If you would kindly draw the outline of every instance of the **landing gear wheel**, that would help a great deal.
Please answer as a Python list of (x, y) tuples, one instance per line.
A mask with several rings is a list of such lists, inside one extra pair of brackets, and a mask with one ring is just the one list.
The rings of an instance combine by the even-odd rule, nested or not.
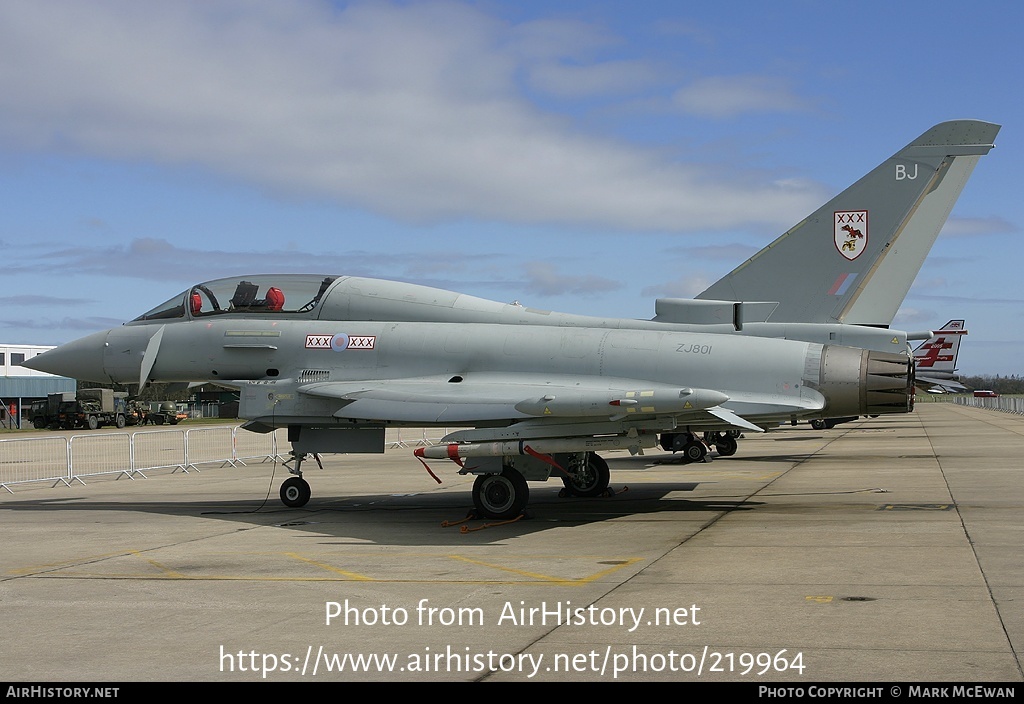
[(311, 490), (309, 485), (303, 478), (293, 476), (282, 483), (280, 490), (280, 499), (287, 507), (296, 508), (304, 506), (309, 500), (311, 495)]
[(610, 472), (606, 461), (595, 453), (588, 453), (585, 467), (581, 468), (574, 476), (563, 475), (562, 480), (565, 488), (570, 495), (581, 497), (595, 497), (601, 495), (608, 487), (610, 480)]
[(693, 439), (685, 444), (682, 449), (682, 453), (685, 459), (688, 463), (695, 462), (699, 462), (703, 461), (707, 454), (707, 448), (705, 444), (697, 439)]
[(816, 430), (823, 430), (827, 428), (825, 419), (812, 419), (811, 424), (812, 428)]
[(520, 472), (510, 467), (505, 467), (500, 474), (488, 474), (478, 476), (474, 483), (472, 494), (475, 508), (481, 517), (503, 520), (515, 518), (521, 514), (528, 501), (529, 493), (527, 482)]
[(730, 435), (726, 434), (721, 434), (721, 436), (715, 440), (715, 448), (720, 456), (731, 456), (735, 454), (738, 448), (738, 443), (736, 439)]

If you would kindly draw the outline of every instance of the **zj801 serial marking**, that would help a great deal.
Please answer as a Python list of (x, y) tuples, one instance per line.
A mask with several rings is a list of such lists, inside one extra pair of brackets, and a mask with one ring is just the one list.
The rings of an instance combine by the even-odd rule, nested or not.
[(677, 352), (683, 353), (707, 355), (711, 353), (713, 345), (706, 345), (690, 344), (688, 345), (680, 345), (677, 348)]

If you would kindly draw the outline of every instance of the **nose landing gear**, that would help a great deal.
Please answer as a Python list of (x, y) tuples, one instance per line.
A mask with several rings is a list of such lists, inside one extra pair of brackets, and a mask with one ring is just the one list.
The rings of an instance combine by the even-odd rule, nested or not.
[[(311, 489), (307, 481), (302, 477), (301, 464), (306, 457), (306, 453), (299, 453), (292, 450), (290, 458), (284, 464), (293, 476), (283, 482), (280, 489), (280, 500), (287, 506), (291, 508), (298, 508), (304, 506), (309, 500), (311, 496)], [(321, 470), (323, 466), (318, 454), (312, 454)], [(289, 462), (294, 462), (293, 466), (288, 466)]]

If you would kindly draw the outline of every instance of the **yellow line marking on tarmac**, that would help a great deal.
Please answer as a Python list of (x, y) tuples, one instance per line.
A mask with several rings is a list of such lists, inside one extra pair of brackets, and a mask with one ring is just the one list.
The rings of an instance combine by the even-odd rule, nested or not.
[(552, 576), (493, 564), (452, 554), (451, 558), (457, 560), (484, 567), (532, 578), (545, 582), (569, 586), (578, 586), (590, 583), (598, 579), (642, 560), (644, 558), (631, 558), (623, 561), (622, 563), (583, 578), (560, 578)]
[[(766, 473), (758, 473), (752, 470), (733, 470), (713, 471), (700, 468), (701, 472), (679, 475), (678, 471), (681, 467), (674, 467), (670, 466), (647, 469), (644, 474), (637, 473), (633, 475), (626, 476), (624, 471), (622, 476), (617, 478), (619, 484), (642, 483), (664, 483), (668, 482), (679, 483), (680, 479), (675, 478), (681, 476), (683, 481), (694, 483), (713, 483), (731, 479), (740, 480), (767, 481), (781, 476), (784, 472), (776, 471), (770, 471)], [(663, 469), (669, 470), (659, 473), (658, 469)], [(667, 474), (674, 479), (666, 479)]]
[(121, 557), (133, 557), (141, 559), (167, 575), (178, 578), (185, 578), (183, 575), (152, 559), (144, 556), (142, 551), (136, 550), (127, 550), (108, 553), (103, 553), (72, 560), (29, 566), (8, 570), (6, 574), (18, 576), (30, 575), (37, 572), (42, 571), (73, 568), (100, 561)]
[(441, 580), (394, 579), (363, 578), (359, 579), (339, 577), (265, 577), (236, 575), (166, 576), (148, 574), (103, 574), (78, 573), (71, 575), (60, 575), (54, 574), (38, 575), (42, 578), (59, 579), (124, 580), (177, 581), (225, 581), (301, 583), (322, 583), (371, 582), (377, 584), (459, 585), (549, 586), (556, 587), (576, 587), (585, 585), (587, 581), (557, 580), (550, 581), (501, 579)]
[[(529, 584), (568, 587), (582, 586), (642, 561), (641, 557), (625, 558), (610, 567), (581, 578), (561, 577), (492, 563), (456, 555), (445, 555), (450, 559), (523, 577), (528, 581), (509, 579), (488, 579), (442, 580), (377, 578), (337, 567), (293, 552), (275, 553), (325, 570), (338, 576), (310, 577), (292, 576), (218, 575), (186, 574), (145, 556), (142, 551), (131, 550), (94, 556), (86, 559), (13, 570), (8, 573), (48, 578), (71, 579), (205, 581), (300, 582), (343, 582), (350, 581), (384, 583), (434, 584)], [(80, 570), (97, 561), (117, 557), (135, 557), (157, 569), (160, 573), (142, 572), (88, 572)], [(62, 572), (32, 573), (59, 568)], [(592, 559), (605, 561), (609, 558), (593, 557)]]
[(377, 581), (370, 577), (360, 574), (340, 569), (319, 561), (304, 557), (295, 553), (283, 553), (288, 557), (320, 567), (326, 570), (349, 578), (356, 581)]
[(178, 579), (186, 577), (183, 574), (171, 569), (152, 559), (144, 556), (137, 551), (131, 551), (128, 553), (139, 558), (163, 572), (165, 577)]
[(57, 569), (76, 566), (84, 562), (90, 562), (114, 557), (125, 556), (132, 552), (116, 551), (118, 552), (104, 553), (85, 557), (50, 563), (46, 563), (11, 569), (4, 572), (9, 575), (27, 575), (42, 570)]

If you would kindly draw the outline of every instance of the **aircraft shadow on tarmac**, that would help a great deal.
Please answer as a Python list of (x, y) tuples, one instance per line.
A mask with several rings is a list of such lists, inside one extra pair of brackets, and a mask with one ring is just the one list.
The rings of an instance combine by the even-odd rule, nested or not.
[(684, 471), (713, 472), (725, 470), (735, 463), (771, 463), (792, 464), (804, 461), (813, 456), (813, 451), (804, 453), (794, 453), (748, 456), (737, 455), (721, 459), (714, 459), (710, 465), (703, 463), (686, 463), (681, 455), (670, 455), (658, 456), (653, 458), (640, 456), (625, 458), (616, 458), (609, 461), (609, 466), (616, 470), (637, 470), (648, 469), (653, 466), (667, 468), (678, 468)]
[[(755, 510), (762, 502), (746, 500), (743, 496), (690, 499), (679, 497), (677, 493), (695, 490), (699, 482), (646, 482), (634, 484), (613, 481), (610, 496), (587, 498), (560, 496), (560, 481), (531, 486), (531, 502), (521, 518), (509, 522), (468, 518), (473, 506), (468, 491), (365, 494), (333, 497), (325, 490), (303, 508), (291, 509), (279, 505), (275, 492), (264, 502), (258, 499), (198, 500), (185, 496), (175, 499), (116, 501), (64, 496), (0, 503), (0, 511), (131, 513), (218, 519), (253, 526), (277, 526), (288, 530), (313, 532), (326, 541), (333, 539), (358, 540), (381, 545), (462, 545), (500, 541), (557, 528), (584, 526), (611, 520), (638, 516), (677, 513), (705, 513), (709, 519), (731, 512)], [(102, 518), (92, 520), (102, 525)]]

